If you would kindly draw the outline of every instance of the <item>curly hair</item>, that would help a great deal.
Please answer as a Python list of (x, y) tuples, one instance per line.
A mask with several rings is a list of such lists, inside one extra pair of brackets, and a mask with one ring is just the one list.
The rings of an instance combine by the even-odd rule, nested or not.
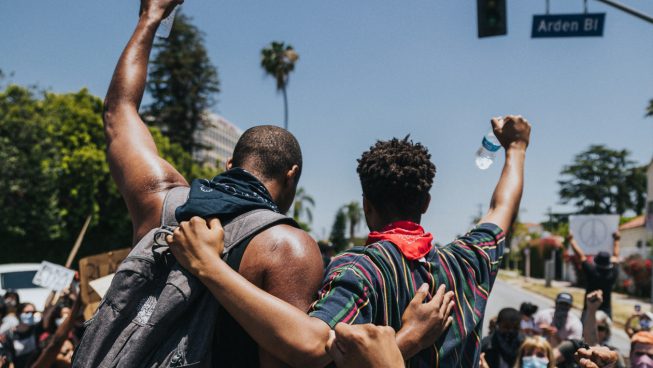
[(387, 141), (377, 141), (368, 151), (364, 152), (358, 162), (357, 172), (360, 179), (364, 196), (371, 202), (374, 207), (385, 215), (394, 217), (399, 216), (408, 219), (419, 217), (422, 209), (429, 197), (429, 191), (432, 186), (436, 171), (436, 166), (430, 161), (431, 157), (426, 147), (419, 143), (415, 143), (407, 136), (403, 139), (394, 138)]

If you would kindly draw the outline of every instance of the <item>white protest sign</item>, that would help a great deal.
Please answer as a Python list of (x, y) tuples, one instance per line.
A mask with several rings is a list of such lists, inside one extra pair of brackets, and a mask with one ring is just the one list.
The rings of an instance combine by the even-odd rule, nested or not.
[(573, 234), (576, 241), (583, 251), (589, 255), (594, 255), (602, 251), (605, 251), (611, 254), (613, 249), (613, 241), (612, 234), (618, 230), (619, 222), (619, 215), (574, 215), (569, 217), (570, 230)]
[(59, 265), (43, 260), (31, 283), (55, 291), (60, 291), (68, 287), (74, 279), (75, 271), (69, 269)]

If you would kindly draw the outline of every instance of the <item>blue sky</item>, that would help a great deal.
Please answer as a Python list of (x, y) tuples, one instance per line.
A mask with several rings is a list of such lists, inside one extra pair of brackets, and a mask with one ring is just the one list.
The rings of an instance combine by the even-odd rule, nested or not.
[[(522, 221), (542, 221), (549, 206), (555, 211), (570, 210), (558, 203), (557, 189), (560, 169), (589, 144), (605, 144), (614, 149), (629, 149), (638, 163), (648, 163), (653, 156), (653, 119), (644, 119), (644, 109), (653, 93), (653, 26), (595, 1), (589, 3), (590, 12), (607, 12), (604, 38), (530, 39), (531, 16), (544, 13), (544, 0), (511, 0), (508, 5), (508, 36), (477, 40), (475, 1), (342, 1), (315, 1), (187, 0), (182, 8), (205, 33), (206, 46), (219, 73), (222, 91), (215, 110), (244, 129), (262, 123), (283, 123), (282, 97), (275, 92), (273, 79), (265, 78), (259, 64), (259, 50), (274, 39), (291, 43), (301, 56), (289, 85), (290, 128), (302, 145), (306, 166), (300, 185), (316, 198), (314, 232), (317, 237), (327, 234), (339, 205), (362, 198), (354, 160), (376, 140), (409, 135), (429, 147), (438, 170), (432, 194), (432, 205), (422, 222), (442, 243), (465, 231), (481, 203), (486, 210), (503, 160), (485, 172), (474, 168), (474, 154), (493, 116), (513, 113), (525, 115), (533, 125), (531, 146), (528, 151)], [(104, 96), (116, 61), (137, 22), (138, 1), (63, 1), (0, 1), (0, 69), (15, 73), (11, 80), (21, 84), (37, 84), (57, 92), (75, 91), (86, 86), (93, 94)], [(551, 13), (581, 13), (582, 1), (551, 0)], [(627, 4), (653, 15), (653, 1), (631, 0)]]

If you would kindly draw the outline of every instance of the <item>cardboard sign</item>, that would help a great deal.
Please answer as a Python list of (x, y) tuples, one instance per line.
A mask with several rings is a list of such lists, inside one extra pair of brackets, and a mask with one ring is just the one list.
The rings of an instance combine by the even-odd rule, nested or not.
[(104, 296), (108, 290), (114, 277), (115, 273), (111, 274), (89, 282), (90, 287), (102, 298), (104, 298)]
[(574, 215), (569, 217), (570, 230), (573, 234), (576, 241), (583, 251), (588, 255), (594, 255), (602, 251), (612, 254), (613, 248), (613, 241), (612, 234), (618, 230), (619, 220), (619, 215)]
[(89, 319), (95, 311), (102, 297), (90, 287), (90, 282), (114, 273), (120, 264), (127, 256), (132, 249), (127, 248), (109, 252), (91, 256), (80, 259), (79, 263), (80, 281), (80, 295), (81, 299), (87, 306), (84, 312), (85, 319)]
[(40, 266), (32, 281), (33, 284), (58, 292), (68, 287), (74, 279), (75, 271), (69, 269), (59, 265), (43, 260)]

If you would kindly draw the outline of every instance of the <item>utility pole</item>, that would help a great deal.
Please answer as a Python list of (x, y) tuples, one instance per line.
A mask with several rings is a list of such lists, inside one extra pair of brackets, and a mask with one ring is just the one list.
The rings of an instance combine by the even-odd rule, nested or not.
[(653, 24), (653, 17), (650, 16), (639, 11), (617, 2), (612, 0), (596, 0), (607, 5), (611, 6), (629, 14), (641, 19), (645, 21)]

